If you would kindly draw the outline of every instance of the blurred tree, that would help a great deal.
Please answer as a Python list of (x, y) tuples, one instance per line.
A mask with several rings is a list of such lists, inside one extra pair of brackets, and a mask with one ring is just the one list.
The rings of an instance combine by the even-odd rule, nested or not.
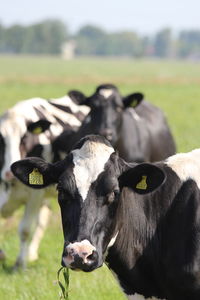
[(21, 53), (21, 52), (23, 45), (26, 28), (20, 25), (13, 25), (5, 30), (4, 33), (5, 51), (9, 53)]
[(165, 58), (170, 57), (171, 55), (172, 45), (172, 41), (171, 30), (167, 28), (168, 29), (164, 29), (158, 32), (155, 37), (154, 48), (154, 55), (158, 57)]
[(141, 56), (143, 52), (141, 38), (138, 37), (136, 33), (127, 31), (125, 32), (121, 32), (117, 33), (109, 34), (107, 44), (107, 49), (106, 53), (109, 55), (120, 56), (133, 56), (137, 57)]
[(200, 30), (192, 30), (188, 31), (184, 31), (180, 32), (178, 39), (178, 55), (181, 57), (186, 57), (191, 56), (200, 58)]
[(140, 56), (142, 52), (142, 45), (141, 40), (136, 33), (132, 32), (120, 32), (109, 34), (97, 27), (92, 25), (83, 26), (79, 31), (76, 36), (77, 44), (76, 55), (100, 55), (123, 56)]
[(66, 26), (61, 22), (57, 20), (47, 20), (40, 23), (27, 27), (27, 31), (26, 32), (22, 50), (22, 52), (26, 53), (41, 54), (58, 54), (60, 53), (62, 44), (67, 40), (68, 36), (68, 34)]
[[(99, 27), (92, 25), (87, 25), (80, 28), (80, 29), (73, 38), (74, 45), (76, 45), (76, 54), (90, 56), (90, 55), (101, 56), (112, 56), (149, 57), (153, 56), (163, 58), (176, 57), (190, 57), (200, 59), (200, 30), (181, 31), (177, 38), (173, 40), (171, 30), (167, 28), (160, 31), (153, 37), (149, 36), (142, 36), (132, 31), (127, 31), (108, 33)], [(49, 19), (36, 24), (27, 26), (17, 25), (13, 25), (9, 27), (4, 27), (0, 22), (0, 53), (19, 53), (42, 54), (48, 54), (57, 55), (61, 53), (61, 49), (71, 37), (65, 24), (58, 20), (53, 20)]]
[(0, 23), (0, 52), (4, 52), (5, 50), (5, 30), (4, 26)]
[(99, 27), (91, 25), (86, 25), (79, 30), (75, 38), (76, 38), (77, 43), (76, 54), (79, 55), (105, 55), (105, 49), (107, 40), (107, 36), (106, 32), (99, 28)]

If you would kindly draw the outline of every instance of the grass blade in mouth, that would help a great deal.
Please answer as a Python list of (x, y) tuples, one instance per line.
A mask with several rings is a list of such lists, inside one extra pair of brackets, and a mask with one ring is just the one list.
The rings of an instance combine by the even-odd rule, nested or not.
[[(69, 269), (65, 267), (62, 267), (58, 270), (57, 275), (58, 283), (61, 289), (60, 299), (69, 300)], [(61, 280), (60, 279), (60, 274), (62, 270), (63, 279), (64, 283), (63, 284)]]

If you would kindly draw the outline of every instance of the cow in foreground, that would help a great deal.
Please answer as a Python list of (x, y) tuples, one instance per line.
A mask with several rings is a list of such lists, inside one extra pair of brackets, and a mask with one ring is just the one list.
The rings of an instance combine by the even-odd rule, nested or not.
[(33, 261), (37, 259), (38, 255), (38, 248), (50, 215), (49, 204), (47, 200), (48, 196), (48, 191), (37, 191), (31, 190), (23, 185), (15, 179), (10, 169), (10, 165), (15, 161), (23, 158), (27, 156), (33, 156), (42, 157), (52, 163), (55, 159), (52, 147), (53, 140), (64, 131), (70, 133), (78, 129), (83, 119), (89, 111), (88, 107), (83, 107), (83, 109), (67, 96), (64, 97), (48, 101), (41, 98), (35, 98), (22, 101), (18, 103), (3, 114), (0, 119), (0, 210), (1, 216), (6, 217), (10, 216), (13, 212), (23, 204), (25, 204), (24, 214), (20, 223), (19, 229), (20, 239), (20, 249), (18, 257), (16, 261), (16, 266), (24, 266), (27, 259)]
[[(172, 156), (166, 160), (152, 164), (148, 163), (127, 163), (116, 154), (113, 148), (105, 138), (98, 136), (87, 136), (81, 140), (64, 160), (54, 164), (49, 164), (40, 158), (29, 158), (16, 162), (12, 166), (12, 171), (24, 184), (37, 189), (43, 188), (53, 183), (57, 183), (58, 199), (61, 210), (62, 222), (65, 242), (62, 258), (62, 264), (75, 270), (91, 271), (101, 266), (105, 260), (110, 269), (115, 273), (124, 292), (130, 299), (138, 300), (146, 299), (189, 300), (200, 300), (200, 149), (184, 154), (179, 154)], [(34, 176), (35, 183), (31, 181)]]
[[(143, 99), (143, 94), (139, 93), (133, 93), (124, 97), (121, 96), (116, 86), (109, 84), (104, 84), (99, 86), (98, 86), (94, 94), (89, 97), (78, 91), (70, 91), (69, 96), (80, 104), (88, 105), (91, 109), (90, 112), (76, 134), (72, 136), (72, 140), (71, 143), (67, 143), (66, 147), (74, 144), (81, 138), (89, 134), (98, 134), (103, 136), (110, 141), (112, 145), (118, 152), (120, 157), (130, 162), (159, 161), (164, 159), (176, 153), (175, 143), (165, 116), (163, 112), (157, 107)], [(64, 140), (61, 145), (64, 146)], [(68, 148), (67, 150), (72, 150)]]

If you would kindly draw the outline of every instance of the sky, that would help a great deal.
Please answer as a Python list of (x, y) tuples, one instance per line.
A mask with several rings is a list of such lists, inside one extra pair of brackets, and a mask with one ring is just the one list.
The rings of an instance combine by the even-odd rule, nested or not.
[(90, 24), (99, 26), (108, 31), (129, 30), (144, 34), (151, 34), (156, 32), (163, 28), (170, 27), (176, 32), (185, 29), (200, 29), (200, 0), (166, 0), (168, 1), (159, 0), (97, 0), (36, 0), (32, 1), (28, 0), (1, 0), (0, 7), (0, 21), (3, 25), (8, 26), (16, 23), (26, 25), (36, 23), (44, 19), (55, 18), (65, 22), (70, 31), (74, 33), (83, 25)]

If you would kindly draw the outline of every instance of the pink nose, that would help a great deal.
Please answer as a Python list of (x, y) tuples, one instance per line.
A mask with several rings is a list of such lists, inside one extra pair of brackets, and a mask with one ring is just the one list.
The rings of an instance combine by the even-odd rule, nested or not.
[(10, 171), (6, 171), (5, 174), (5, 179), (9, 181), (13, 179), (14, 177), (13, 173)]
[[(89, 241), (85, 240), (81, 242), (72, 243), (74, 244), (69, 244), (66, 248), (64, 258), (63, 258), (66, 265), (69, 265), (74, 262), (76, 257), (79, 257), (81, 260), (82, 258), (83, 263), (88, 264), (90, 264), (91, 263), (93, 251), (97, 250), (96, 249), (93, 245), (91, 245)], [(90, 259), (91, 257), (91, 261)]]

